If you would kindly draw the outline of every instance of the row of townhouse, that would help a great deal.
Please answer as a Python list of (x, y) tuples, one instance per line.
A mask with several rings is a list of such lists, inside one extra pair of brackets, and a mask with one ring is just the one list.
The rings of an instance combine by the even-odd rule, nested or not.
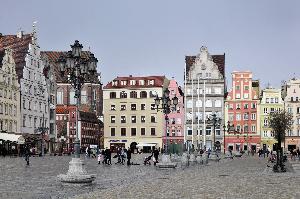
[[(282, 89), (276, 89), (269, 86), (261, 91), (259, 80), (253, 80), (253, 74), (249, 71), (234, 71), (231, 73), (232, 77), (232, 85), (230, 90), (227, 90), (225, 71), (225, 54), (221, 55), (210, 55), (206, 47), (202, 47), (199, 54), (195, 56), (186, 56), (186, 64), (184, 76), (185, 112), (184, 142), (190, 147), (212, 149), (213, 143), (215, 143), (216, 148), (223, 151), (232, 150), (237, 151), (258, 150), (259, 148), (273, 150), (276, 142), (272, 130), (269, 126), (268, 118), (272, 112), (283, 110), (293, 114), (293, 122), (292, 129), (286, 132), (286, 138), (283, 145), (289, 150), (300, 146), (300, 80), (295, 78), (283, 83)], [(217, 118), (214, 126), (214, 122), (213, 116)]]
[[(22, 30), (15, 35), (6, 35), (0, 34), (0, 141), (0, 149), (6, 148), (6, 150), (21, 152), (24, 143), (28, 141), (40, 151), (43, 146), (51, 152), (63, 147), (58, 143), (65, 143), (64, 148), (73, 148), (72, 144), (74, 139), (76, 111), (74, 111), (74, 106), (76, 101), (74, 89), (68, 81), (66, 74), (62, 74), (57, 61), (60, 56), (66, 56), (68, 52), (56, 51), (41, 51), (38, 41), (36, 28), (34, 24), (32, 33), (26, 35)], [(88, 75), (88, 78), (82, 88), (79, 111), (79, 136), (83, 147), (94, 145), (101, 145), (101, 138), (103, 131), (103, 123), (99, 120), (102, 115), (102, 85), (99, 78), (100, 74), (96, 72)], [(82, 56), (86, 56), (91, 55), (91, 51), (83, 51)]]

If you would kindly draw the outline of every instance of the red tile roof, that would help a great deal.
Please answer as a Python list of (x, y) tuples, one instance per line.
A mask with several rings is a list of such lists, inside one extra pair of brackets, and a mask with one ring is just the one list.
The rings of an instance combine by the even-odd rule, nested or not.
[[(155, 87), (162, 87), (164, 86), (164, 82), (166, 78), (165, 76), (152, 76), (138, 77), (134, 77), (130, 76), (128, 77), (118, 77), (114, 79), (114, 80), (110, 82), (105, 86), (104, 85), (104, 89), (119, 88), (145, 88), (150, 87), (148, 88)], [(130, 80), (136, 80), (136, 85), (130, 85)], [(148, 85), (148, 80), (154, 80), (154, 85)], [(139, 84), (138, 80), (145, 80), (144, 85), (139, 85)], [(121, 80), (123, 80), (127, 81), (127, 85), (121, 85)], [(114, 81), (118, 81), (118, 83), (116, 86), (112, 86), (112, 82)]]
[[(225, 54), (223, 55), (212, 55), (213, 62), (216, 63), (220, 72), (223, 76), (224, 78), (225, 76)], [(186, 73), (188, 73), (190, 69), (190, 68), (195, 62), (196, 56), (187, 56), (185, 57), (186, 63)]]
[(29, 45), (32, 41), (32, 35), (30, 34), (23, 34), (21, 38), (19, 38), (15, 35), (8, 35), (0, 36), (0, 51), (4, 51), (6, 47), (7, 48), (11, 48), (13, 51), (13, 56), (16, 66), (16, 71), (19, 81), (23, 76), (23, 69), (26, 63), (25, 62), (25, 57), (28, 52), (29, 46)]
[(57, 106), (56, 109), (56, 114), (68, 114), (69, 112), (68, 108), (63, 106)]
[[(49, 60), (54, 67), (54, 71), (56, 76), (56, 81), (61, 83), (62, 82), (66, 82), (66, 79), (62, 77), (60, 70), (60, 67), (57, 61), (61, 55), (62, 56), (66, 57), (67, 56), (67, 52), (65, 51), (42, 51), (41, 54), (48, 57)], [(81, 57), (85, 59), (88, 58), (91, 52), (89, 51), (82, 51), (82, 53)], [(97, 83), (100, 83), (99, 79), (97, 78), (96, 77), (97, 74), (95, 74), (95, 78), (93, 78), (97, 80)]]

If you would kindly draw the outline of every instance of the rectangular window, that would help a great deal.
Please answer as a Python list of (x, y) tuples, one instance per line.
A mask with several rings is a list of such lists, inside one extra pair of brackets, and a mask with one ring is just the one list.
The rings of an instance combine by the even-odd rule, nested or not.
[(145, 123), (145, 116), (141, 116), (141, 123)]
[(256, 120), (256, 114), (254, 113), (251, 114), (251, 119), (254, 120)]
[(126, 128), (121, 128), (121, 136), (126, 136)]
[(216, 136), (220, 136), (221, 134), (221, 130), (220, 129), (216, 129)]
[(131, 136), (136, 136), (136, 128), (131, 128)]
[(269, 103), (270, 102), (268, 97), (267, 99), (266, 97), (266, 103)]
[(141, 134), (142, 136), (146, 134), (146, 129), (145, 128), (141, 128)]
[(151, 135), (154, 136), (156, 135), (155, 128), (151, 128)]
[(136, 123), (136, 116), (131, 116), (131, 121), (132, 123)]
[(115, 136), (115, 128), (111, 128), (111, 136)]
[(111, 109), (109, 110), (115, 111), (116, 109), (116, 105), (111, 105)]
[(155, 123), (156, 121), (156, 117), (153, 115), (151, 115), (151, 123)]
[(248, 109), (248, 103), (245, 103), (244, 105), (244, 109)]
[(209, 135), (207, 136), (211, 135), (211, 127), (206, 127), (206, 135)]
[(241, 120), (241, 114), (236, 114), (236, 120), (239, 121)]
[(244, 93), (243, 97), (244, 99), (248, 99), (249, 98), (249, 94), (248, 93)]
[(121, 116), (121, 123), (126, 123), (126, 116)]
[(111, 116), (111, 123), (115, 123), (116, 119), (116, 116)]
[(156, 108), (155, 104), (151, 104), (151, 110), (155, 110), (155, 106)]
[(192, 130), (190, 129), (187, 130), (188, 134), (188, 135), (192, 135)]
[(249, 114), (248, 113), (244, 113), (244, 117), (243, 118), (244, 120), (248, 120), (249, 118)]
[(141, 110), (146, 110), (146, 105), (145, 104), (141, 104)]
[(268, 112), (268, 108), (264, 108), (263, 110), (264, 114), (267, 114)]
[(63, 104), (63, 91), (57, 91), (57, 104)]
[(136, 110), (136, 104), (131, 104), (131, 110)]
[(69, 95), (70, 99), (68, 100), (70, 100), (70, 104), (76, 104), (75, 91), (70, 91), (70, 97)]
[(251, 131), (254, 132), (256, 132), (256, 126), (254, 125), (251, 126)]
[(254, 109), (256, 108), (256, 103), (251, 103), (251, 108)]
[(126, 110), (126, 105), (125, 104), (121, 104), (120, 110), (122, 111)]
[(244, 86), (245, 91), (246, 90), (249, 90), (249, 86)]
[(215, 87), (217, 88), (214, 88), (215, 95), (216, 94), (221, 94), (221, 88)]

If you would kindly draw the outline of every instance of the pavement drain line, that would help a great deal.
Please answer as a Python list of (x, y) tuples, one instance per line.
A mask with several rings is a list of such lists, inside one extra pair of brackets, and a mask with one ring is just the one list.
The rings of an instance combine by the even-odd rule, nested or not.
[(230, 176), (226, 174), (222, 174), (218, 176), (221, 177), (225, 177)]

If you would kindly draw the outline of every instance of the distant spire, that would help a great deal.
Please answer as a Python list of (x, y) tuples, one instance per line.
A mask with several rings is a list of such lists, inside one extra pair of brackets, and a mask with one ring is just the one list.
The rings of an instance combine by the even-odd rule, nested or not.
[(32, 42), (35, 43), (36, 43), (37, 38), (36, 34), (37, 32), (36, 27), (36, 23), (37, 25), (38, 21), (34, 21), (32, 27), (33, 27), (32, 34)]

